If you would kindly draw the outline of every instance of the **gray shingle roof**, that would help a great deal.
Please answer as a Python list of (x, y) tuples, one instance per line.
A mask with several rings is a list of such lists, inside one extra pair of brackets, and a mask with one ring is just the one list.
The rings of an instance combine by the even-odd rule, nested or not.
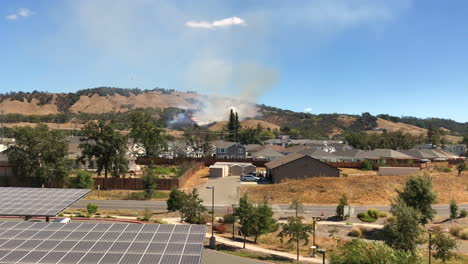
[(401, 152), (390, 149), (376, 149), (369, 152), (373, 155), (379, 156), (377, 157), (381, 158), (402, 159), (414, 159), (414, 158)]
[(336, 157), (333, 153), (329, 153), (319, 149), (314, 149), (308, 148), (310, 149), (306, 149), (299, 152), (298, 153), (305, 155), (307, 155), (317, 159), (327, 158), (330, 157)]
[(259, 156), (266, 157), (283, 157), (284, 155), (279, 152), (276, 151), (270, 148), (266, 148), (259, 151), (252, 153), (252, 156), (257, 157), (261, 157)]

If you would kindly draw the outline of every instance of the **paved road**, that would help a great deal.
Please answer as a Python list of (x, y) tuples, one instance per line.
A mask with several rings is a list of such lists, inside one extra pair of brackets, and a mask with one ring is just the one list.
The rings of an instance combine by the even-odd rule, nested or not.
[(209, 178), (207, 182), (198, 187), (199, 194), (201, 199), (206, 202), (211, 202), (212, 198), (212, 190), (205, 187), (214, 187), (215, 201), (222, 201), (223, 204), (230, 204), (228, 205), (234, 204), (238, 202), (239, 196), (238, 192), (240, 184), (240, 176), (228, 176), (230, 177), (218, 178)]
[(268, 262), (266, 262), (240, 257), (224, 253), (223, 253), (208, 249), (205, 249), (203, 253), (202, 262), (202, 264), (220, 264), (218, 263), (227, 264), (264, 264)]
[[(97, 204), (100, 209), (109, 210), (119, 209), (138, 210), (143, 210), (146, 208), (151, 208), (156, 211), (166, 211), (166, 201), (144, 201), (122, 200), (80, 200), (69, 207), (74, 208), (85, 208), (88, 203)], [(306, 205), (304, 208), (304, 214), (314, 216), (319, 216), (323, 212), (325, 216), (331, 216), (335, 214), (336, 205)], [(290, 210), (288, 205), (276, 205), (276, 204), (271, 207), (277, 215), (292, 215), (294, 210)], [(388, 206), (354, 206), (354, 214), (365, 211), (370, 208), (375, 208), (381, 211), (387, 211), (391, 208)], [(435, 205), (434, 208), (437, 211), (438, 215), (445, 216), (449, 216), (449, 205)], [(231, 206), (230, 204), (215, 204), (215, 212), (221, 214), (227, 214), (227, 208)], [(459, 204), (459, 210), (464, 209), (468, 210), (468, 204)], [(205, 207), (211, 210), (211, 203), (204, 203)]]

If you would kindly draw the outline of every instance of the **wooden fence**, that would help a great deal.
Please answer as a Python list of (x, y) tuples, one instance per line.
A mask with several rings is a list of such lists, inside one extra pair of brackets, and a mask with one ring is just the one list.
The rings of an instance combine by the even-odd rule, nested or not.
[(361, 168), (361, 163), (359, 162), (326, 162), (327, 164), (337, 168)]
[[(99, 185), (100, 189), (111, 189), (136, 190), (140, 190), (144, 189), (144, 187), (141, 178), (94, 178), (95, 188)], [(183, 188), (188, 181), (200, 170), (204, 168), (205, 166), (203, 162), (199, 162), (187, 171), (180, 177), (176, 179), (158, 179), (156, 183), (158, 190), (169, 190), (174, 187), (177, 188)]]

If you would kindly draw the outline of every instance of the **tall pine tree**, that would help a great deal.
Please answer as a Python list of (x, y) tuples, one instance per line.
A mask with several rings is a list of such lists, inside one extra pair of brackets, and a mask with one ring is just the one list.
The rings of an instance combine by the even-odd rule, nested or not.
[(226, 136), (226, 140), (234, 142), (238, 142), (239, 140), (239, 136), (238, 136), (241, 129), (241, 125), (239, 121), (239, 118), (238, 113), (231, 109), (228, 123), (226, 127), (228, 133), (229, 133), (227, 137)]

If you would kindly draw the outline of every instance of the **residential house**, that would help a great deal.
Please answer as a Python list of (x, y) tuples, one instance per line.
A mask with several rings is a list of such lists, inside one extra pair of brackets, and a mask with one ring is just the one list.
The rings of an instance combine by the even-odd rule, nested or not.
[(229, 142), (221, 141), (215, 144), (216, 148), (216, 158), (225, 159), (245, 159), (246, 157), (246, 150), (244, 146), (242, 144), (234, 142)]
[(297, 153), (304, 150), (309, 149), (309, 147), (300, 145), (296, 145), (296, 146), (287, 147), (283, 153), (284, 154)]
[(448, 144), (447, 146), (446, 144), (444, 150), (454, 154), (458, 156), (466, 155), (468, 152), (467, 145), (463, 144)]
[(376, 149), (368, 152), (380, 160), (384, 161), (388, 160), (399, 161), (405, 161), (416, 160), (418, 159), (398, 151), (390, 149)]
[(380, 158), (375, 155), (374, 155), (370, 152), (357, 149), (350, 149), (346, 150), (343, 150), (334, 152), (333, 154), (335, 155), (338, 162), (361, 162), (365, 160), (373, 160), (378, 159)]
[(336, 156), (332, 153), (327, 152), (320, 149), (309, 148), (298, 152), (300, 154), (307, 155), (324, 162), (336, 162), (337, 160)]
[(256, 152), (251, 153), (251, 155), (255, 161), (256, 160), (271, 161), (282, 157), (285, 156), (285, 155), (271, 148), (264, 148)]
[(283, 147), (278, 145), (262, 145), (264, 146), (259, 146), (256, 148), (251, 149), (246, 152), (251, 153), (252, 153), (260, 151), (266, 149), (271, 149), (277, 152), (284, 153), (286, 150), (287, 149)]
[(267, 169), (267, 175), (271, 178), (273, 183), (279, 183), (285, 180), (290, 179), (304, 179), (314, 177), (339, 177), (340, 173), (339, 169), (338, 169), (310, 156), (297, 153), (293, 153), (278, 159), (269, 162), (265, 165)]

